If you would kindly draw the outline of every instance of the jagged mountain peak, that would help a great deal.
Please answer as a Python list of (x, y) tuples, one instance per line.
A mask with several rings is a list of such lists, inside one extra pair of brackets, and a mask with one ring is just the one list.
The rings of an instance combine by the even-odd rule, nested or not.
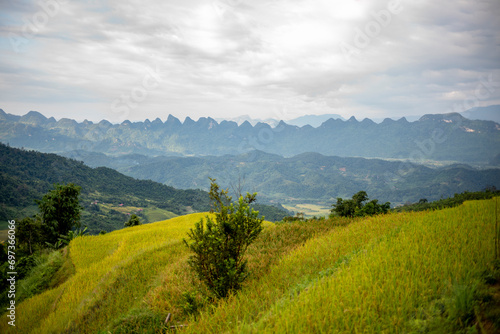
[(78, 121), (77, 123), (74, 119), (65, 118), (61, 118), (58, 122), (57, 120), (57, 125), (63, 126), (67, 126), (72, 125), (70, 126), (78, 125)]
[(20, 124), (21, 123), (35, 125), (44, 125), (47, 120), (47, 118), (42, 114), (36, 111), (30, 111), (19, 119)]
[(183, 124), (184, 125), (192, 125), (196, 123), (193, 119), (188, 116), (187, 116), (184, 121)]
[(99, 127), (103, 127), (108, 128), (113, 126), (112, 123), (108, 122), (110, 121), (105, 120), (101, 120), (98, 124)]
[(250, 130), (248, 129), (253, 129), (253, 127), (249, 121), (247, 120), (245, 120), (239, 127), (239, 129)]
[[(223, 121), (219, 123), (211, 117), (201, 117), (196, 122), (188, 116), (182, 124), (176, 117), (169, 115), (165, 124), (158, 118), (151, 122), (147, 121), (133, 123), (126, 121), (120, 124), (113, 124), (104, 120), (94, 125), (87, 121), (79, 123), (73, 120), (63, 119), (56, 123), (49, 124), (47, 119), (37, 112), (32, 112), (24, 116), (23, 121), (46, 121), (28, 126), (15, 120), (3, 111), (0, 115), (2, 130), (0, 136), (1, 140), (15, 146), (54, 152), (61, 152), (85, 145), (92, 151), (115, 155), (137, 153), (154, 156), (161, 155), (187, 155), (194, 156), (236, 154), (254, 149), (285, 156), (290, 156), (306, 152), (317, 152), (325, 155), (392, 158), (407, 157), (419, 148), (416, 143), (425, 142), (435, 128), (453, 128), (462, 117), (458, 114), (432, 115), (424, 115), (420, 121), (408, 122), (405, 117), (398, 120), (385, 119), (380, 125), (369, 119), (364, 119), (360, 122), (353, 116), (348, 120), (330, 118), (317, 128), (309, 126), (298, 127), (281, 121), (274, 127), (262, 122), (252, 125), (248, 120), (239, 125), (230, 121)], [(443, 143), (438, 144), (433, 151), (426, 155), (425, 159), (487, 164), (499, 153), (498, 142), (500, 135), (500, 126), (488, 121), (473, 121), (465, 120), (458, 131), (452, 132)]]
[(372, 125), (377, 124), (374, 121), (368, 118), (364, 118), (361, 122), (361, 124), (366, 125)]
[(165, 123), (165, 124), (176, 125), (182, 125), (181, 121), (173, 115), (169, 114)]
[(339, 118), (331, 118), (322, 123), (320, 127), (326, 127), (326, 128), (335, 126), (336, 125), (345, 124), (343, 123), (347, 122)]

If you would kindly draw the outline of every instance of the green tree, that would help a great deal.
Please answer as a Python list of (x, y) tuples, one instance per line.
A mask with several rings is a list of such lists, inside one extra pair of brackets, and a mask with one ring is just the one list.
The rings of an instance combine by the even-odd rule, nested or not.
[(26, 217), (20, 221), (16, 224), (16, 236), (18, 239), (20, 247), (26, 247), (31, 255), (32, 254), (36, 246), (41, 243), (42, 235), (42, 226), (39, 217), (35, 217), (35, 219), (30, 217)]
[(338, 216), (345, 217), (354, 217), (356, 212), (357, 206), (358, 208), (356, 201), (351, 199), (349, 200), (344, 200), (341, 198), (337, 198), (337, 203), (332, 205), (333, 209), (331, 210), (332, 214), (337, 214)]
[(359, 192), (352, 196), (352, 200), (355, 202), (356, 206), (356, 208), (360, 208), (364, 206), (363, 202), (367, 201), (369, 199), (366, 192), (364, 191), (359, 191)]
[(136, 226), (141, 225), (140, 219), (137, 215), (133, 214), (132, 214), (129, 219), (124, 225), (126, 227)]
[(45, 242), (53, 243), (57, 242), (60, 236), (65, 235), (74, 227), (79, 228), (82, 208), (79, 203), (79, 197), (81, 188), (73, 183), (65, 185), (55, 184), (54, 189), (43, 196), (42, 200), (37, 201), (39, 208), (41, 217), (43, 236)]
[(367, 203), (364, 203), (369, 200), (366, 191), (360, 191), (354, 195), (353, 195), (352, 199), (345, 200), (341, 198), (337, 198), (337, 203), (332, 205), (333, 207), (331, 211), (332, 215), (336, 215), (346, 217), (368, 216), (387, 213), (390, 209), (390, 203), (379, 204), (377, 199), (372, 200)]
[(189, 241), (183, 240), (188, 248), (194, 253), (188, 260), (189, 265), (195, 272), (200, 280), (205, 283), (210, 292), (217, 298), (227, 297), (229, 293), (240, 289), (243, 282), (248, 275), (247, 262), (243, 257), (249, 245), (255, 240), (262, 230), (262, 223), (264, 218), (258, 218), (258, 212), (252, 209), (250, 204), (256, 201), (256, 193), (247, 193), (245, 197), (240, 196), (237, 203), (231, 203), (231, 198), (228, 194), (228, 190), (219, 189), (215, 179), (211, 179), (211, 186), (209, 194), (213, 204), (212, 210), (215, 214), (215, 220), (207, 215), (205, 224), (202, 218), (188, 234)]

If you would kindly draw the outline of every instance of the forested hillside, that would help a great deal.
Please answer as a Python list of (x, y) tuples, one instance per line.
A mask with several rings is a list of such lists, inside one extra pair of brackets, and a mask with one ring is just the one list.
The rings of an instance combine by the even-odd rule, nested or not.
[(122, 228), (126, 218), (126, 213), (111, 209), (123, 207), (142, 209), (149, 208), (155, 208), (171, 212), (174, 216), (193, 212), (209, 210), (208, 194), (200, 190), (179, 190), (151, 181), (137, 180), (105, 167), (91, 168), (80, 162), (55, 155), (17, 149), (0, 144), (0, 182), (2, 190), (0, 197), (1, 209), (0, 220), (20, 218), (26, 214), (32, 213), (35, 205), (34, 200), (39, 199), (56, 183), (74, 183), (82, 187), (81, 202), (85, 209), (82, 224), (88, 225), (91, 232), (98, 232), (102, 229), (109, 231), (118, 228)]
[[(41, 198), (55, 183), (73, 183), (82, 187), (81, 198), (81, 204), (84, 208), (82, 220), (82, 225), (88, 225), (90, 233), (97, 233), (101, 230), (109, 231), (121, 228), (131, 213), (139, 214), (143, 222), (150, 222), (188, 213), (206, 211), (210, 210), (208, 193), (202, 190), (181, 190), (149, 180), (138, 180), (106, 167), (91, 168), (78, 161), (56, 155), (24, 150), (13, 148), (0, 144), (0, 183), (2, 190), (0, 194), (0, 221), (15, 219), (34, 214), (37, 208), (34, 201)], [(258, 210), (270, 220), (279, 220), (289, 213), (282, 208), (258, 204)]]
[(328, 157), (317, 153), (306, 153), (288, 158), (259, 151), (254, 151), (236, 156), (172, 157), (158, 157), (152, 158), (138, 154), (118, 157), (107, 156), (103, 154), (75, 151), (67, 154), (92, 166), (105, 165), (117, 169), (124, 174), (143, 179), (149, 179), (182, 189), (199, 188), (208, 189), (208, 176), (217, 178), (223, 187), (230, 187), (240, 180), (249, 191), (257, 191), (264, 200), (272, 200), (282, 203), (322, 203), (326, 206), (330, 206), (337, 197), (349, 197), (361, 190), (365, 190), (371, 196), (384, 202), (388, 201), (395, 205), (407, 202), (417, 202), (423, 198), (432, 201), (466, 191), (477, 191), (494, 186), (500, 189), (500, 169), (479, 170), (465, 165), (454, 165), (438, 168), (433, 168), (397, 161), (388, 161), (377, 159)]

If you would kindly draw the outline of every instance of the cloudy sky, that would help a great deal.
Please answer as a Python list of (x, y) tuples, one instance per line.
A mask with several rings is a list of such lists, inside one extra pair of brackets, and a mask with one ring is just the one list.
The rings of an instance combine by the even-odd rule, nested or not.
[(9, 113), (21, 115), (35, 109), (48, 116), (119, 122), (124, 120), (165, 119), (170, 113), (179, 118), (209, 116), (216, 118), (229, 118), (246, 115), (256, 118), (290, 119), (307, 114), (339, 114), (345, 117), (355, 115), (358, 119), (441, 113), (500, 103), (500, 1), (494, 0), (253, 0), (0, 0), (0, 108)]

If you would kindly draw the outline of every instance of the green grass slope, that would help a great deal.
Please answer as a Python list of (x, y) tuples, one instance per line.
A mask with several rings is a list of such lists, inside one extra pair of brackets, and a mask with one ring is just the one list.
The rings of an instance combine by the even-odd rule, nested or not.
[[(204, 304), (200, 289), (187, 267), (188, 252), (182, 241), (188, 231), (204, 214), (193, 214), (155, 223), (112, 232), (105, 235), (81, 237), (72, 241), (69, 247), (69, 257), (63, 257), (74, 266), (74, 274), (53, 288), (16, 305), (16, 328), (8, 326), (6, 321), (0, 323), (0, 333), (165, 333), (177, 330), (188, 333), (303, 333), (452, 332), (469, 327), (480, 331), (484, 322), (477, 322), (481, 307), (489, 298), (478, 298), (480, 288), (486, 274), (494, 271), (492, 265), (495, 255), (495, 200), (466, 202), (458, 207), (436, 211), (400, 213), (354, 220), (344, 219), (278, 224), (269, 223), (247, 253), (252, 273), (239, 293), (216, 303)], [(170, 321), (165, 325), (165, 317), (170, 313)], [(199, 312), (191, 314), (196, 306)]]

